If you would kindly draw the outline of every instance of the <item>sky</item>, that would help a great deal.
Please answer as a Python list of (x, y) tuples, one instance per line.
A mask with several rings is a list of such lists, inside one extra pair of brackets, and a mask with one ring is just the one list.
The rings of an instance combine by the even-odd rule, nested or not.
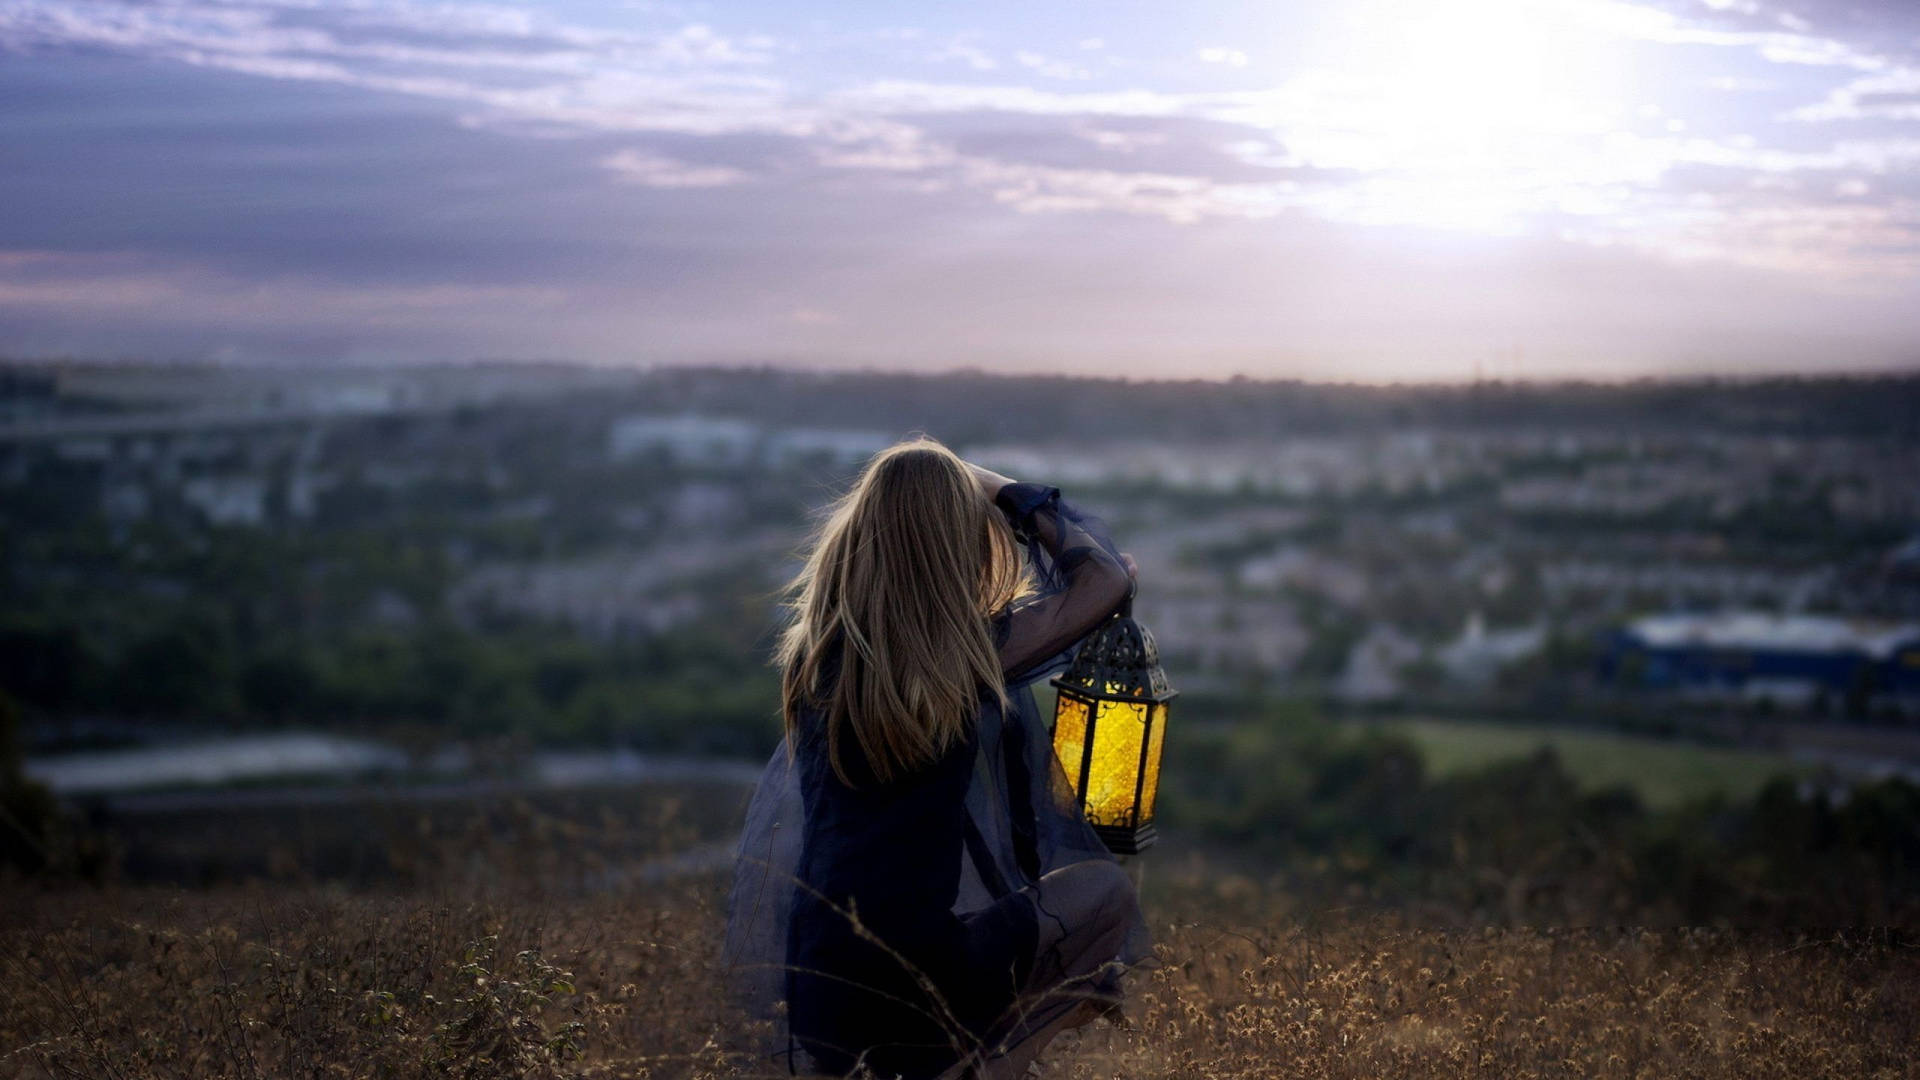
[(468, 3), (463, 0), (0, 0), (0, 354), (320, 364), (499, 359), (1040, 371), (1164, 378), (1235, 376), (1380, 381), (1920, 370), (1920, 1), (1901, 0), (1240, 0), (905, 3)]

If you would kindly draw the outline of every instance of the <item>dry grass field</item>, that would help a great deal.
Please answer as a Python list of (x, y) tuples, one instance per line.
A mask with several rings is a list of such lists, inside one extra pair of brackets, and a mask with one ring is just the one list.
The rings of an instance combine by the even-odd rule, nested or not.
[[(717, 973), (719, 879), (699, 877), (598, 895), (544, 895), (530, 888), (494, 893), (350, 892), (296, 884), (206, 890), (6, 887), (0, 950), (0, 1077), (43, 1078), (708, 1077), (785, 1074), (745, 1054), (748, 1033), (728, 1009)], [(1920, 1077), (1920, 949), (1897, 933), (1745, 933), (1727, 930), (1420, 929), (1388, 916), (1300, 915), (1243, 877), (1156, 881), (1151, 907), (1159, 965), (1134, 975), (1125, 1029), (1101, 1023), (1063, 1037), (1044, 1063), (1047, 1078), (1466, 1077)]]

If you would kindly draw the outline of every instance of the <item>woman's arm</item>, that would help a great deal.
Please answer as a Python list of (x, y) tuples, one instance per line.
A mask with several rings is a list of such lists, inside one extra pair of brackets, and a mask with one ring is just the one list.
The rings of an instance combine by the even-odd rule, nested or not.
[(1011, 681), (1064, 650), (1098, 626), (1124, 602), (1132, 589), (1133, 569), (1130, 558), (1115, 551), (1096, 525), (1061, 500), (1059, 489), (1043, 485), (1015, 482), (991, 473), (981, 484), (997, 483), (993, 490), (995, 504), (1006, 514), (1017, 535), (1043, 549), (1064, 581), (1064, 587), (1017, 606), (1002, 617), (996, 629), (1003, 672)]
[(1003, 489), (1014, 482), (1011, 478), (979, 465), (970, 462), (966, 464), (972, 472), (990, 502), (998, 503), (998, 496)]

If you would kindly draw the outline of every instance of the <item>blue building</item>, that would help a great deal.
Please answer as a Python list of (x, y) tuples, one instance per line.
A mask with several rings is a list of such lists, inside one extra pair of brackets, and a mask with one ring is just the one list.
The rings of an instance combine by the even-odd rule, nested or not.
[(1823, 700), (1858, 707), (1880, 701), (1905, 706), (1920, 704), (1920, 624), (1879, 622), (1828, 616), (1726, 612), (1722, 613), (1653, 615), (1634, 620), (1606, 636), (1599, 665), (1601, 679), (1622, 688), (1665, 691), (1696, 699), (1762, 701), (1800, 708)]

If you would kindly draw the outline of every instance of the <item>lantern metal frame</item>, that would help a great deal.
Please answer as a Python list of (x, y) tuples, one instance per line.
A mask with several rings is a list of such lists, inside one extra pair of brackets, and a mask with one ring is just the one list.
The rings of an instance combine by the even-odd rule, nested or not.
[[(1143, 825), (1141, 800), (1149, 767), (1156, 717), (1165, 725), (1166, 704), (1179, 694), (1168, 685), (1152, 633), (1132, 618), (1133, 583), (1120, 608), (1085, 639), (1068, 669), (1048, 680), (1060, 697), (1071, 697), (1086, 706), (1086, 728), (1077, 769), (1076, 795), (1083, 813), (1086, 809), (1087, 791), (1099, 729), (1099, 702), (1108, 701), (1145, 705), (1139, 756), (1135, 763), (1134, 788), (1129, 823), (1120, 825), (1092, 824), (1093, 831), (1113, 854), (1136, 855), (1155, 844), (1158, 832), (1150, 819)], [(1060, 713), (1057, 700), (1055, 708), (1056, 738)]]

